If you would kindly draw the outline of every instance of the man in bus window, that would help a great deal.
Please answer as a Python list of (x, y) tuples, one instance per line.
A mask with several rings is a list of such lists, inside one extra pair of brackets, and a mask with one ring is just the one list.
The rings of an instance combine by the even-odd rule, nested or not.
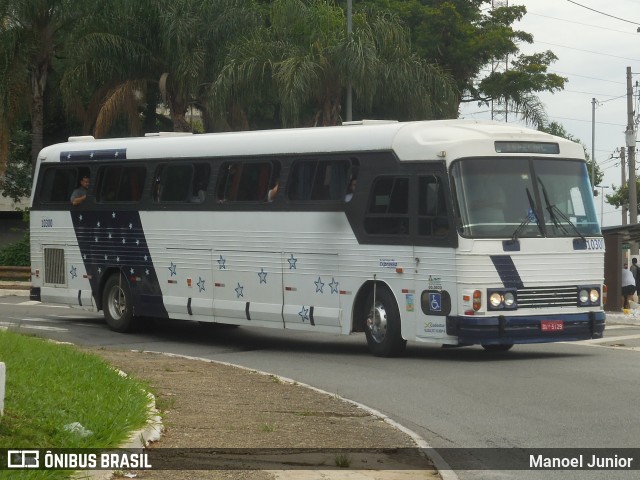
[(77, 206), (84, 202), (87, 196), (90, 183), (90, 178), (86, 174), (81, 178), (79, 187), (74, 190), (71, 195), (70, 200), (73, 206)]

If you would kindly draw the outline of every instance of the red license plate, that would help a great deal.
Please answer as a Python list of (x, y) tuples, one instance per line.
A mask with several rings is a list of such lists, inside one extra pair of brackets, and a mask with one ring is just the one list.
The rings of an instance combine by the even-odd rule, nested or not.
[(554, 331), (562, 331), (564, 326), (562, 320), (542, 320), (541, 323), (541, 330), (545, 332)]

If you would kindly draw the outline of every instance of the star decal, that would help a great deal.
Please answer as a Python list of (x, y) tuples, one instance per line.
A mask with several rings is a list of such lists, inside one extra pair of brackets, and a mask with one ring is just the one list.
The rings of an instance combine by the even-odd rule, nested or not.
[(83, 220), (83, 216), (81, 213), (78, 217), (79, 221), (82, 221)]
[(296, 266), (297, 258), (294, 258), (293, 254), (291, 254), (291, 257), (287, 260), (289, 263), (289, 268), (292, 269), (297, 269)]
[(219, 269), (226, 269), (226, 259), (224, 259), (220, 254), (220, 258), (217, 261), (217, 262), (219, 265)]
[(199, 292), (201, 292), (205, 291), (205, 280), (200, 277), (199, 276), (199, 280), (197, 283), (198, 289), (199, 287)]
[(147, 276), (151, 274), (150, 273), (149, 269), (145, 269), (145, 273)]
[(112, 218), (116, 219), (114, 218), (116, 218), (116, 213), (114, 212), (112, 212)]
[(335, 278), (332, 277), (332, 281), (329, 285), (331, 289), (331, 293), (337, 293), (339, 292), (338, 288), (339, 284), (340, 283), (335, 281)]
[(72, 279), (77, 277), (77, 269), (73, 264), (70, 271), (70, 274)]
[(307, 321), (309, 321), (309, 317), (308, 312), (309, 314), (309, 309), (304, 306), (302, 306), (302, 308), (300, 312), (299, 311), (299, 316), (300, 316), (303, 323)]
[(98, 229), (99, 228), (101, 227), (101, 223), (99, 220), (96, 225), (97, 225)]
[(130, 270), (130, 274), (132, 275), (136, 272), (135, 271), (132, 267)]
[(170, 275), (171, 277), (177, 275), (176, 270), (177, 265), (175, 265), (172, 261), (170, 266), (168, 268), (170, 271)]
[(238, 285), (235, 289), (236, 295), (237, 293), (237, 298), (243, 297), (243, 289), (245, 288), (238, 283)]
[(264, 268), (261, 268), (261, 272), (258, 273), (258, 275), (260, 279), (260, 284), (265, 283), (265, 284), (267, 283), (266, 278), (268, 274), (268, 273), (264, 271)]
[(321, 292), (319, 293), (323, 293), (323, 288), (325, 284), (325, 283), (322, 282), (320, 277), (318, 277), (318, 280), (314, 282), (316, 286), (316, 293)]

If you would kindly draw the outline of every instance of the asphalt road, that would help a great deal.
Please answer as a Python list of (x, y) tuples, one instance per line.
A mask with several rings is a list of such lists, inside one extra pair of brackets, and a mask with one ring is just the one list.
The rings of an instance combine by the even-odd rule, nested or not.
[(409, 343), (405, 357), (394, 359), (375, 358), (368, 353), (363, 335), (339, 336), (252, 328), (206, 329), (194, 322), (153, 322), (144, 331), (134, 334), (119, 334), (108, 330), (101, 316), (63, 307), (44, 306), (26, 301), (25, 297), (2, 297), (0, 301), (0, 326), (16, 327), (26, 332), (81, 345), (125, 349), (161, 351), (228, 362), (284, 376), (368, 405), (419, 434), (453, 466), (472, 465), (473, 470), (455, 470), (461, 480), (492, 479), (630, 479), (639, 477), (639, 471), (488, 471), (480, 468), (495, 464), (495, 447), (501, 458), (522, 457), (526, 448), (610, 448), (613, 455), (623, 448), (640, 448), (640, 325), (608, 325), (603, 341), (518, 346), (505, 354), (491, 354), (478, 347), (446, 349)]

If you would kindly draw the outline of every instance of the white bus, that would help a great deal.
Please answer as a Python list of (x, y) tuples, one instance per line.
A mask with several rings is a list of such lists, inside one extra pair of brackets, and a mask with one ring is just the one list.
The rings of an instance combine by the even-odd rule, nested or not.
[[(382, 357), (400, 354), (408, 341), (452, 346), (479, 345), (494, 351), (508, 350), (515, 344), (579, 340), (602, 337), (604, 326), (604, 247), (581, 145), (519, 126), (488, 122), (452, 120), (401, 123), (365, 121), (344, 126), (193, 135), (162, 133), (141, 138), (95, 140), (91, 137), (73, 137), (66, 143), (45, 147), (38, 157), (31, 202), (32, 299), (103, 312), (109, 328), (123, 333), (150, 317), (344, 334), (364, 332), (371, 352)], [(85, 175), (92, 179), (86, 200), (75, 207), (69, 197)]]

